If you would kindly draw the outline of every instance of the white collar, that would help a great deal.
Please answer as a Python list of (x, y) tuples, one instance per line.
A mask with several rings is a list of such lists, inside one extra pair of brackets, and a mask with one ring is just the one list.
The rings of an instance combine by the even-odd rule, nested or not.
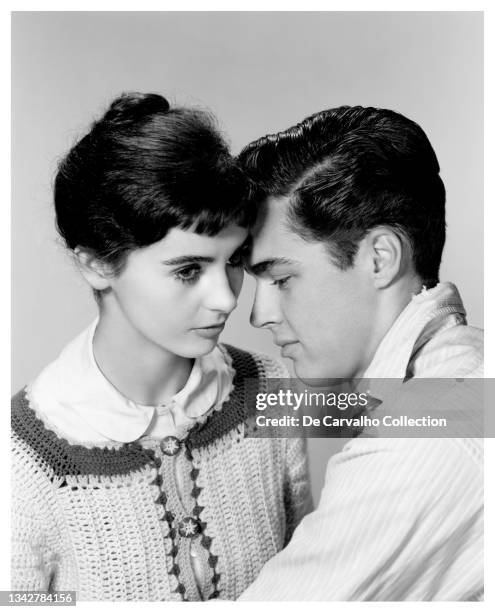
[(399, 386), (405, 377), (414, 352), (445, 326), (456, 324), (457, 316), (465, 317), (466, 313), (458, 291), (454, 283), (439, 283), (434, 287), (428, 290), (424, 287), (420, 293), (412, 296), (411, 300), (397, 318), (379, 345), (370, 364), (362, 377), (368, 381), (371, 394), (380, 398), (384, 392), (390, 392), (395, 385), (391, 380), (384, 381), (382, 386), (378, 379), (396, 379), (395, 381)]
[(226, 350), (217, 347), (209, 354), (196, 359), (186, 384), (166, 405), (157, 407), (140, 405), (126, 398), (107, 380), (98, 367), (93, 354), (93, 340), (98, 318), (62, 351), (58, 358), (45, 369), (28, 389), (28, 394), (38, 412), (51, 424), (74, 441), (103, 442), (107, 441), (132, 442), (145, 435), (153, 435), (156, 431), (159, 436), (172, 435), (183, 437), (192, 426), (212, 408), (221, 406), (230, 393), (234, 373)]

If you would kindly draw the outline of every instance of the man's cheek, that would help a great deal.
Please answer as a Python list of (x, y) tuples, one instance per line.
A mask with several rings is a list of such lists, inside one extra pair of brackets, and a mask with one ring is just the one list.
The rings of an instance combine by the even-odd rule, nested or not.
[(312, 314), (303, 300), (294, 300), (283, 305), (282, 310), (286, 324), (290, 328), (297, 340), (303, 342), (309, 339), (315, 334), (317, 334), (317, 330), (314, 329), (312, 323)]

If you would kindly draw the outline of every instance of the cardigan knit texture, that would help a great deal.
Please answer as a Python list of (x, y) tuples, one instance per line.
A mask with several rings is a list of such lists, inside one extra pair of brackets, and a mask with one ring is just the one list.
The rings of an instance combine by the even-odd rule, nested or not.
[[(108, 447), (89, 447), (71, 443), (49, 428), (30, 403), (23, 389), (12, 400), (13, 475), (12, 494), (12, 590), (76, 590), (78, 600), (142, 600), (147, 601), (219, 599), (236, 599), (256, 577), (264, 564), (288, 542), (296, 525), (312, 507), (304, 440), (297, 439), (273, 439), (245, 438), (244, 431), (255, 418), (255, 407), (243, 401), (246, 379), (257, 379), (260, 393), (266, 388), (266, 379), (283, 376), (282, 368), (269, 358), (227, 346), (235, 372), (232, 392), (219, 411), (214, 411), (182, 440), (178, 454), (168, 455), (159, 439), (147, 441), (146, 445), (134, 442)], [(203, 568), (200, 583), (191, 562), (191, 546), (196, 548), (193, 555)], [(182, 496), (177, 483), (177, 473), (185, 486)]]

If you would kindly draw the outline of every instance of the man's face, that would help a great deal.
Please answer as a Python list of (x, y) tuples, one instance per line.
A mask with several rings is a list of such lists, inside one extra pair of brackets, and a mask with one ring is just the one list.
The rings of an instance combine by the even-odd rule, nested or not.
[(286, 215), (289, 198), (269, 198), (263, 207), (253, 231), (253, 243), (249, 267), (256, 278), (257, 284), (251, 319), (253, 326), (268, 328), (273, 334), (275, 343), (280, 346), (282, 355), (293, 360), (296, 375), (301, 378), (348, 378), (362, 375), (373, 355), (375, 349), (373, 333), (377, 310), (377, 296), (372, 280), (372, 262), (363, 249), (359, 248), (353, 267), (342, 271), (332, 262), (323, 242), (307, 242), (289, 229)]

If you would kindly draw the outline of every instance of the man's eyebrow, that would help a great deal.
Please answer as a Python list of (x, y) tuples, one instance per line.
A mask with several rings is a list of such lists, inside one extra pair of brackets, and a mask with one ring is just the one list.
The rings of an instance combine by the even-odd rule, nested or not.
[(182, 265), (196, 263), (212, 263), (215, 259), (211, 257), (190, 255), (185, 255), (174, 258), (163, 260), (161, 263), (165, 265)]
[(247, 268), (250, 273), (256, 276), (259, 276), (270, 271), (274, 266), (279, 265), (297, 265), (297, 262), (288, 258), (282, 257), (276, 257), (274, 258), (267, 259), (252, 265), (248, 265)]

